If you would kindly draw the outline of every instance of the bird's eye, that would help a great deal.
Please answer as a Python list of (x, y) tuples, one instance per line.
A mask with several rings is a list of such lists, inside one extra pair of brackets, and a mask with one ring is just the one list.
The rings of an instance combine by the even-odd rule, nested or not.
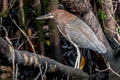
[(65, 7), (60, 3), (58, 5), (58, 9), (63, 9), (64, 11)]

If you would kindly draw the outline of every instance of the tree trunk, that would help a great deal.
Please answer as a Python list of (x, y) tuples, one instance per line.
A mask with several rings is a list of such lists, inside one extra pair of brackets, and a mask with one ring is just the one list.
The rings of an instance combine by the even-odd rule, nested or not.
[[(58, 28), (57, 30), (57, 26), (55, 22), (56, 21), (52, 21), (52, 19), (49, 24), (50, 24), (50, 39), (52, 50), (53, 50), (52, 53), (54, 53), (55, 60), (60, 61), (58, 62), (62, 62), (62, 58), (60, 44), (60, 34)], [(49, 11), (53, 11), (51, 10), (57, 9), (58, 5), (58, 1), (56, 0), (50, 0)]]
[(24, 6), (23, 0), (19, 0), (19, 4), (20, 14), (20, 18), (19, 16), (20, 21), (19, 19), (21, 25), (24, 26), (25, 24), (25, 19), (24, 10), (23, 6)]
[(110, 42), (111, 47), (116, 50), (117, 48), (118, 50), (119, 45), (116, 43), (114, 39), (118, 40), (117, 39), (117, 35), (113, 32), (116, 32), (116, 27), (115, 23), (112, 18), (111, 16), (113, 16), (114, 19), (114, 16), (113, 7), (112, 0), (102, 0), (102, 10), (105, 14), (106, 16), (105, 20), (102, 21), (103, 23), (104, 30), (105, 34)]
[[(8, 9), (8, 0), (3, 0), (3, 5), (2, 12), (4, 12), (5, 13)], [(8, 14), (4, 15), (4, 17), (8, 16), (6, 15)]]
[[(40, 43), (40, 51), (42, 55), (45, 55), (44, 40), (43, 33), (43, 29), (41, 23), (40, 24), (38, 20), (36, 24), (38, 30)], [(37, 11), (37, 16), (40, 16), (41, 14), (41, 1), (39, 0), (35, 0), (35, 3)]]

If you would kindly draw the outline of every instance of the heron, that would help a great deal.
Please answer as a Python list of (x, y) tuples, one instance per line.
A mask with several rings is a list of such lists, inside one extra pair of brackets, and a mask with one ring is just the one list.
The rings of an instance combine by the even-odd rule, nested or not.
[(79, 66), (80, 62), (81, 54), (79, 50), (79, 48), (83, 48), (90, 49), (97, 52), (98, 53), (106, 53), (106, 47), (104, 45), (97, 37), (90, 27), (82, 20), (78, 17), (64, 10), (60, 9), (56, 9), (54, 10), (49, 13), (42, 16), (40, 16), (36, 18), (37, 20), (42, 19), (52, 19), (57, 23), (57, 27), (60, 32), (69, 42), (73, 44), (76, 49), (77, 53), (77, 56), (75, 66), (73, 67), (78, 68), (81, 66)]

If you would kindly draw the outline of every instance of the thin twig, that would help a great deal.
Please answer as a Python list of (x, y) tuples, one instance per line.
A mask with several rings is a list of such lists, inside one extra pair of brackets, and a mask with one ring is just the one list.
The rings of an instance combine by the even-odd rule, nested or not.
[(116, 1), (115, 3), (115, 7), (113, 12), (115, 13), (117, 9), (118, 4), (117, 3)]
[(16, 76), (15, 80), (17, 80), (18, 72), (18, 64), (16, 62), (16, 74), (15, 78)]
[(35, 52), (36, 54), (36, 52), (32, 43), (29, 38), (25, 33), (17, 24), (14, 19), (13, 20), (10, 14), (10, 17), (12, 21), (16, 26), (24, 35), (27, 39), (32, 48), (34, 54)]
[(96, 71), (100, 72), (104, 72), (108, 70), (109, 70), (113, 73), (119, 77), (120, 77), (120, 74), (119, 74), (112, 69), (109, 63), (109, 62), (105, 65), (107, 65), (107, 68), (103, 70), (96, 69)]
[(27, 42), (27, 40), (23, 42), (16, 48), (19, 49)]
[(115, 2), (116, 3), (120, 3), (120, 0), (116, 1), (111, 1), (114, 3)]
[[(31, 37), (27, 36), (31, 39), (39, 38), (40, 37), (29, 36)], [(15, 37), (13, 38), (9, 39), (11, 40), (16, 40), (18, 38)]]
[(120, 46), (120, 44), (117, 39), (113, 38), (116, 43)]
[(117, 32), (113, 31), (108, 28), (104, 28), (107, 30), (115, 34), (117, 34)]
[[(27, 40), (23, 42), (16, 48), (18, 49), (24, 45), (27, 41)], [(37, 37), (31, 37), (33, 36), (29, 37), (30, 39), (33, 38), (39, 38)]]
[[(34, 53), (36, 53), (34, 47), (32, 44), (32, 43), (29, 38), (25, 33), (17, 24), (14, 19), (12, 19), (11, 15), (10, 17), (13, 22), (17, 27), (24, 35), (27, 39), (31, 46)], [(40, 74), (41, 74), (41, 71), (40, 72), (36, 78), (36, 80), (39, 75)], [(41, 67), (39, 67), (40, 71), (41, 69)], [(38, 66), (40, 65), (38, 62)], [(34, 55), (38, 56), (36, 54)], [(37, 60), (38, 61), (38, 57)], [(42, 76), (43, 75), (41, 75), (41, 76)], [(42, 78), (42, 80), (43, 80), (43, 79)]]
[(45, 62), (45, 70), (43, 76), (44, 78), (46, 73), (47, 71), (47, 67), (48, 69), (47, 64), (47, 62)]
[[(113, 17), (111, 13), (108, 14), (111, 16), (111, 17), (113, 21), (114, 21), (118, 28), (120, 28), (120, 27), (116, 21)], [(118, 44), (119, 45), (120, 45), (119, 41), (117, 39), (115, 40)], [(117, 35), (119, 35), (118, 32)]]
[(41, 74), (41, 79), (44, 80), (43, 78), (41, 66), (38, 62), (38, 64), (40, 71), (36, 78), (33, 80), (37, 80)]
[(10, 3), (10, 5), (9, 9), (11, 9), (13, 7), (15, 2), (16, 2), (16, 0), (12, 0)]
[(17, 48), (17, 44), (18, 44), (20, 40), (21, 35), (20, 33), (18, 39), (16, 43), (15, 50)]
[(110, 16), (117, 26), (118, 27), (120, 27), (117, 23), (113, 17), (111, 13), (109, 13)]
[[(36, 52), (33, 45), (32, 44), (32, 43), (29, 38), (25, 33), (17, 24), (14, 19), (12, 19), (11, 15), (10, 17), (12, 21), (17, 27), (24, 35), (27, 39), (31, 46), (33, 51), (37, 57)], [(38, 68), (41, 70), (41, 67)], [(38, 75), (39, 77), (40, 72)], [(39, 62), (38, 65), (40, 65)], [(37, 60), (38, 62), (38, 57)], [(37, 77), (36, 76), (36, 78), (37, 78)], [(42, 78), (42, 80), (43, 80), (43, 79)]]
[(105, 70), (100, 70), (96, 68), (94, 69), (99, 72), (104, 72), (109, 70), (109, 68), (103, 69)]

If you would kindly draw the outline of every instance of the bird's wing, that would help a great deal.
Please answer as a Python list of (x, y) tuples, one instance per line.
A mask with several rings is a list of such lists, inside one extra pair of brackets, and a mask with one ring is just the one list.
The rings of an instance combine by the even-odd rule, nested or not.
[(79, 47), (84, 48), (88, 48), (99, 52), (100, 53), (106, 53), (106, 49), (104, 45), (101, 41), (99, 41), (95, 34), (92, 30), (88, 25), (78, 18), (78, 19), (75, 20), (70, 22), (67, 24), (66, 23), (65, 29), (66, 31), (69, 35), (73, 42), (77, 44)]

